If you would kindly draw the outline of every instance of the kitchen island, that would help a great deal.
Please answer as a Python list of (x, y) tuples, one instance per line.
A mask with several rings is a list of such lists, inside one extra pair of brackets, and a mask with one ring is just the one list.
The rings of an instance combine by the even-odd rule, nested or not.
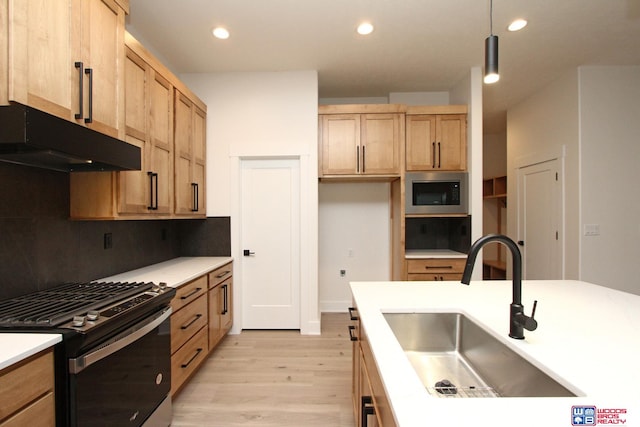
[[(468, 286), (455, 282), (351, 282), (351, 288), (362, 328), (366, 333), (373, 357), (397, 425), (402, 427), (455, 426), (530, 426), (615, 425), (640, 426), (640, 369), (637, 363), (640, 339), (637, 329), (640, 324), (640, 296), (622, 292), (584, 282), (574, 281), (524, 281), (522, 294), (526, 313), (530, 314), (534, 299), (538, 301), (536, 316), (539, 326), (534, 332), (525, 331), (525, 340), (509, 339), (509, 305), (512, 295), (511, 281), (477, 281)], [(464, 314), (528, 361), (578, 396), (576, 397), (540, 397), (476, 398), (454, 399), (433, 397), (424, 387), (382, 314), (405, 312), (454, 312)], [(598, 411), (592, 424), (575, 424), (572, 410), (595, 405)]]

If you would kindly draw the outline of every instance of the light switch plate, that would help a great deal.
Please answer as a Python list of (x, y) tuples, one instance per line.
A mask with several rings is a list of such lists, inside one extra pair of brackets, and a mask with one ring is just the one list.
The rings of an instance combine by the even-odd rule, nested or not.
[(584, 224), (584, 236), (595, 236), (600, 235), (600, 233), (599, 224)]

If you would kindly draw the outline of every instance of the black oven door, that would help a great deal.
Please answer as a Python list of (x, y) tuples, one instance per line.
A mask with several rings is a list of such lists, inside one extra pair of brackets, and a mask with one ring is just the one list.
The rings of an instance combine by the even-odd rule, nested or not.
[(167, 307), (128, 328), (117, 336), (80, 356), (69, 360), (70, 412), (70, 422), (72, 427), (90, 426), (95, 427), (141, 426), (145, 421), (169, 395), (171, 383), (170, 348), (170, 319), (171, 309)]

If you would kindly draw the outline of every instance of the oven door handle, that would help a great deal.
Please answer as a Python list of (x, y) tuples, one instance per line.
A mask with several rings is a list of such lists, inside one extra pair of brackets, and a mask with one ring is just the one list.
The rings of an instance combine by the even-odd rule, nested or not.
[(77, 374), (86, 368), (114, 353), (143, 337), (153, 330), (170, 317), (172, 311), (171, 307), (167, 307), (160, 315), (137, 324), (123, 333), (104, 344), (103, 346), (91, 352), (76, 358), (69, 359), (69, 372), (72, 374)]

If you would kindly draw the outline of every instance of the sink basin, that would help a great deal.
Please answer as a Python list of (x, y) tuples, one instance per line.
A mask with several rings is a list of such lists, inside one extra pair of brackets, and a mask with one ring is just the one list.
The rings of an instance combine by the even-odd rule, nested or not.
[(508, 347), (467, 317), (459, 313), (384, 313), (385, 318), (422, 382), (431, 394), (438, 397), (568, 397), (577, 395), (572, 392)]

